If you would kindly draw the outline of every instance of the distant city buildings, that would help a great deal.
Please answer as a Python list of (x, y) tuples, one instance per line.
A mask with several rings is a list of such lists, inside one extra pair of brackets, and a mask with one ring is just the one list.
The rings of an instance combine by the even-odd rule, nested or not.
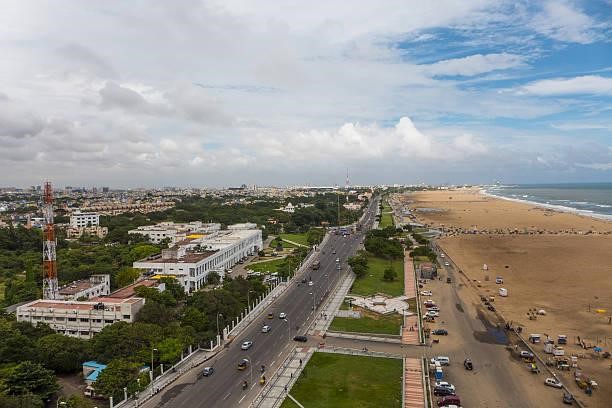
[[(189, 237), (196, 238), (200, 238), (205, 235), (213, 233), (221, 229), (220, 223), (203, 223), (199, 221), (194, 222), (186, 223), (162, 222), (154, 225), (146, 226), (142, 226), (127, 232), (130, 234), (139, 234), (148, 238), (150, 242), (158, 244), (167, 238), (172, 245)], [(253, 224), (255, 228), (257, 226)]]

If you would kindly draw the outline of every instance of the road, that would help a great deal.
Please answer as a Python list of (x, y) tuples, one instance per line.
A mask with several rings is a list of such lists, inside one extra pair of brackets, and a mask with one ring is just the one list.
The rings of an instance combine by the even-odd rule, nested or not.
[[(449, 356), (452, 364), (445, 371), (445, 380), (455, 384), (463, 406), (476, 407), (533, 408), (554, 407), (561, 406), (562, 392), (543, 385), (546, 374), (531, 374), (525, 364), (512, 357), (505, 344), (508, 340), (503, 329), (498, 329), (491, 314), (482, 307), (477, 296), (463, 276), (451, 266), (442, 266), (440, 273), (442, 281), (431, 281), (425, 285), (425, 289), (432, 290), (434, 299), (441, 309), (440, 316), (435, 324), (430, 324), (431, 329), (444, 328), (449, 331), (449, 336), (432, 336), (440, 340), (440, 344), (434, 344), (427, 354), (430, 356), (439, 355)], [(467, 356), (474, 361), (474, 371), (466, 371), (463, 366), (463, 361)], [(451, 278), (452, 284), (445, 283), (447, 276)], [(440, 259), (442, 265), (446, 259)]]
[[(325, 244), (319, 248), (318, 257), (320, 264), (319, 271), (307, 270), (299, 277), (291, 281), (289, 288), (260, 315), (255, 317), (250, 325), (208, 364), (216, 370), (212, 376), (198, 379), (195, 372), (186, 373), (192, 381), (172, 387), (160, 396), (144, 406), (173, 407), (246, 407), (255, 397), (261, 388), (257, 383), (260, 377), (260, 366), (266, 365), (266, 374), (273, 372), (295, 346), (303, 344), (293, 341), (293, 336), (305, 334), (309, 325), (318, 312), (318, 308), (345, 272), (347, 267), (346, 260), (355, 253), (364, 235), (360, 232), (344, 237), (332, 233)], [(372, 200), (364, 219), (364, 226), (371, 226), (379, 200)], [(237, 365), (244, 357), (252, 362), (245, 371), (237, 371)], [(247, 340), (253, 341), (252, 347), (246, 351), (241, 350), (241, 343)], [(272, 326), (270, 333), (262, 333), (261, 329), (264, 324)], [(304, 277), (307, 281), (312, 278), (313, 286), (301, 282)], [(249, 384), (248, 390), (243, 390), (242, 384), (246, 380)], [(278, 317), (281, 312), (287, 313), (287, 320)], [(342, 267), (341, 272), (336, 268), (338, 258)], [(274, 319), (267, 319), (267, 313), (273, 313)]]

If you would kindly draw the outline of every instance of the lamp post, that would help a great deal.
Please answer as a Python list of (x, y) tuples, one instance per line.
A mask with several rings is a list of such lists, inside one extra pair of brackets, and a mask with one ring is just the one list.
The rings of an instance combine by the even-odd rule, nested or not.
[(288, 327), (288, 339), (289, 343), (291, 339), (290, 334), (291, 336), (291, 326), (289, 320), (288, 316), (287, 318), (286, 316), (284, 320), (287, 323)]
[[(252, 290), (248, 290), (247, 293), (247, 316), (251, 315), (250, 314), (250, 293), (254, 291)], [(248, 323), (248, 320), (247, 321)]]
[(219, 316), (223, 317), (223, 314), (221, 313), (217, 313), (216, 319), (217, 327), (217, 336), (221, 335), (220, 334), (219, 329)]
[(314, 291), (309, 293), (311, 294), (309, 295), (312, 295), (313, 299), (313, 303), (312, 310), (315, 310), (315, 296)]
[(154, 348), (152, 348), (151, 351), (151, 395), (155, 394), (154, 393), (154, 382), (155, 378), (154, 373), (154, 352), (158, 352), (158, 349)]
[(247, 360), (249, 361), (250, 375), (250, 384), (253, 384), (252, 373), (253, 366), (253, 362), (252, 358), (248, 355), (247, 356)]

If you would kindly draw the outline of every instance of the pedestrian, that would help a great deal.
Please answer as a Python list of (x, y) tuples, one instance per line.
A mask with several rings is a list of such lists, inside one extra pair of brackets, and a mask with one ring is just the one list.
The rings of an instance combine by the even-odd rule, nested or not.
[(287, 394), (287, 385), (286, 386), (285, 384), (284, 389)]
[(290, 378), (294, 377), (293, 376), (293, 372), (290, 373)]
[(299, 359), (299, 364), (301, 367), (302, 363), (302, 359)]

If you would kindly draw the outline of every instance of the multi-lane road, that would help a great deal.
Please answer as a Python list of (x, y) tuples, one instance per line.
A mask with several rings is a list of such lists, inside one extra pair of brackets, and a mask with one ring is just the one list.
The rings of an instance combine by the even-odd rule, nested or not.
[[(214, 368), (214, 375), (196, 379), (192, 382), (179, 385), (167, 391), (148, 406), (169, 407), (247, 407), (261, 389), (258, 383), (262, 364), (266, 367), (264, 375), (269, 376), (278, 366), (293, 348), (301, 344), (292, 339), (297, 335), (305, 335), (309, 325), (319, 313), (318, 308), (333, 291), (334, 287), (345, 274), (347, 266), (346, 259), (354, 254), (363, 239), (363, 233), (370, 227), (375, 216), (378, 200), (371, 201), (362, 223), (362, 231), (346, 236), (331, 234), (315, 255), (320, 262), (319, 270), (307, 269), (290, 281), (289, 286), (282, 295), (258, 316), (253, 317), (253, 322), (207, 365)], [(242, 372), (237, 369), (238, 363), (243, 359), (247, 359), (251, 362), (248, 368)], [(241, 344), (245, 341), (252, 341), (253, 345), (247, 350), (241, 350)], [(271, 325), (271, 329), (267, 334), (262, 332), (263, 325)], [(279, 319), (279, 313), (286, 313), (287, 319)], [(248, 389), (243, 389), (244, 381), (248, 382)], [(267, 318), (269, 313), (273, 315), (272, 319)], [(337, 270), (337, 265), (341, 265), (341, 270)], [(312, 286), (308, 283), (312, 279)]]

